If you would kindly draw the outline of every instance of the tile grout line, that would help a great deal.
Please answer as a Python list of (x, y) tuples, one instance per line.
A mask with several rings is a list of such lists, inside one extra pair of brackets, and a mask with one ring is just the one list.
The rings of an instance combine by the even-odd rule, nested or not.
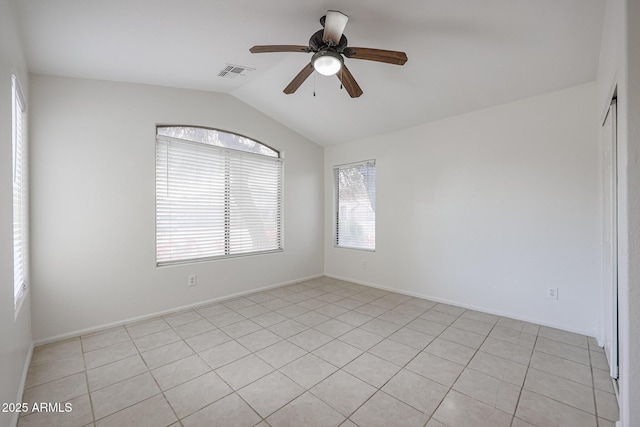
[(590, 370), (592, 385), (592, 392), (594, 408), (596, 427), (600, 425), (598, 413), (597, 401), (593, 371), (594, 367), (593, 366), (591, 354), (590, 344), (588, 341), (587, 346), (588, 344), (588, 350), (590, 365)]
[(531, 361), (533, 357), (535, 350), (539, 334), (539, 328), (536, 334), (534, 344), (532, 348), (532, 352), (528, 362), (527, 367), (519, 393), (511, 424), (512, 426), (515, 421), (517, 410), (521, 400), (523, 391), (524, 389), (531, 365)]
[(92, 395), (91, 394), (88, 377), (88, 370), (87, 368), (84, 347), (81, 337), (79, 337), (84, 367), (85, 368), (83, 372), (84, 373), (86, 388), (87, 386), (87, 393), (89, 400), (89, 406), (90, 404), (92, 422), (95, 426), (96, 421)]
[[(136, 346), (139, 352), (140, 357), (142, 360), (144, 364), (147, 369), (147, 371), (150, 375), (155, 383), (161, 394), (165, 402), (172, 412), (180, 424), (181, 425), (180, 419), (175, 411), (173, 407), (170, 403), (165, 394), (165, 390), (163, 390), (155, 377), (151, 371), (151, 370), (148, 365), (147, 362), (142, 355), (142, 354)], [(156, 396), (158, 395), (154, 395), (142, 401), (143, 402)], [(178, 360), (183, 360), (184, 358), (180, 359)], [(142, 403), (140, 402), (139, 402), (135, 404)], [(168, 344), (166, 345), (172, 345), (170, 344), (172, 343)], [(167, 321), (163, 319), (165, 322)], [(170, 324), (170, 328), (172, 328)], [(135, 347), (135, 343), (134, 341), (134, 345)], [(184, 338), (183, 341), (184, 343)], [(165, 366), (167, 365), (162, 365)]]

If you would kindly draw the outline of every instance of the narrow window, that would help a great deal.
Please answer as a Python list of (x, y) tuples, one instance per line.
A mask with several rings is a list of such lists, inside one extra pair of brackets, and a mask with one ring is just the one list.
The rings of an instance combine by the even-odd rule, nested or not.
[(157, 128), (156, 149), (156, 259), (157, 265), (204, 260), (251, 254), (265, 253), (282, 250), (282, 189), (283, 163), (278, 152), (263, 144), (242, 136), (213, 129), (178, 126), (162, 126)]
[(335, 193), (336, 208), (335, 213), (335, 236), (334, 245), (338, 247), (369, 250), (375, 250), (375, 198), (376, 188), (375, 159), (363, 162), (334, 167)]
[(16, 76), (12, 74), (12, 151), (13, 199), (13, 248), (14, 270), (14, 307), (17, 314), (27, 290), (27, 268), (28, 254), (27, 241), (28, 226), (27, 203), (28, 199), (26, 177), (26, 106)]

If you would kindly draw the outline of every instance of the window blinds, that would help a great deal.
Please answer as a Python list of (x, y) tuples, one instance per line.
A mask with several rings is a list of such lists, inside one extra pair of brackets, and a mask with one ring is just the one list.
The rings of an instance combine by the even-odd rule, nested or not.
[(17, 309), (26, 291), (26, 284), (27, 240), (26, 236), (27, 232), (27, 189), (25, 177), (25, 123), (26, 107), (19, 88), (16, 76), (12, 74), (12, 101), (13, 117), (12, 128), (13, 180), (13, 247), (14, 269), (14, 308)]
[(278, 158), (158, 135), (156, 146), (156, 249), (157, 265), (282, 250), (282, 161)]
[(375, 200), (376, 186), (375, 159), (364, 162), (334, 167), (336, 211), (335, 245), (341, 247), (371, 250), (375, 250)]

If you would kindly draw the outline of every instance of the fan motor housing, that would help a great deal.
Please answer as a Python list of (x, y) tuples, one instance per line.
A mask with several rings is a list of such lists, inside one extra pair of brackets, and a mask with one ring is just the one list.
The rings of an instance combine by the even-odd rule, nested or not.
[(347, 45), (347, 39), (344, 34), (341, 36), (340, 41), (337, 46), (330, 46), (330, 44), (324, 41), (323, 38), (324, 30), (319, 30), (311, 36), (309, 42), (309, 46), (312, 51), (317, 52), (325, 48), (329, 48), (338, 52), (342, 52), (342, 51)]

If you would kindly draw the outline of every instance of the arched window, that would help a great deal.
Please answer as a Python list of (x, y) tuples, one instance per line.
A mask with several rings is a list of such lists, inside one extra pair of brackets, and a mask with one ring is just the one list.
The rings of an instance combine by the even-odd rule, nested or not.
[(267, 146), (249, 138), (219, 130), (197, 127), (175, 126), (158, 126), (156, 141), (156, 261), (158, 265), (277, 251), (282, 251), (282, 185), (283, 163), (278, 152)]

